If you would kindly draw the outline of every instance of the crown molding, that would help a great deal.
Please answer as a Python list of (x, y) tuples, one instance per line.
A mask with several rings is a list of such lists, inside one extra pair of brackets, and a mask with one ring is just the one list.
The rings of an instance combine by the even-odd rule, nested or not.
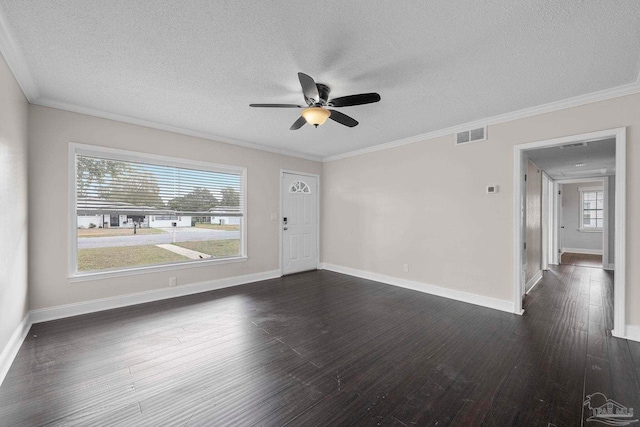
[(2, 9), (0, 7), (0, 52), (5, 59), (8, 66), (25, 96), (30, 103), (39, 97), (39, 92), (32, 77), (23, 54), (19, 46), (15, 43)]
[(499, 124), (515, 120), (624, 96), (640, 93), (640, 72), (635, 82), (620, 86), (520, 110), (462, 124), (357, 150), (325, 157), (314, 156), (294, 151), (278, 149), (262, 145), (201, 132), (93, 109), (40, 97), (40, 94), (21, 50), (15, 41), (3, 12), (0, 7), (0, 51), (28, 101), (33, 104), (92, 116), (141, 126), (257, 150), (324, 163), (388, 149), (441, 137), (477, 127)]
[(636, 82), (579, 96), (524, 109), (466, 123), (398, 140), (323, 158), (324, 163), (384, 150), (454, 134), (458, 132), (484, 126), (494, 125), (561, 110), (616, 98), (640, 93), (640, 74)]
[(203, 139), (256, 150), (318, 162), (322, 161), (322, 157), (317, 157), (297, 152), (278, 149), (257, 144), (218, 136), (211, 134), (159, 123), (146, 120), (93, 109), (85, 107), (44, 98), (39, 98), (30, 103), (32, 104), (91, 116), (135, 125), (159, 130)]

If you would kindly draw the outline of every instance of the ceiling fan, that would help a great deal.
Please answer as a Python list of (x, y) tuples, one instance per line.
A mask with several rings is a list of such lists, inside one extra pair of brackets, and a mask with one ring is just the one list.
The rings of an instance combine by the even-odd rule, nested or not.
[(326, 108), (327, 107), (343, 107), (359, 105), (378, 102), (381, 99), (379, 93), (368, 93), (352, 95), (329, 99), (330, 88), (326, 85), (315, 82), (313, 78), (301, 72), (298, 75), (306, 103), (306, 106), (294, 104), (250, 104), (250, 107), (285, 108), (303, 108), (300, 119), (299, 117), (289, 129), (294, 130), (300, 129), (305, 123), (313, 124), (316, 128), (321, 125), (329, 118), (339, 123), (349, 127), (354, 127), (359, 124), (356, 120), (338, 111)]

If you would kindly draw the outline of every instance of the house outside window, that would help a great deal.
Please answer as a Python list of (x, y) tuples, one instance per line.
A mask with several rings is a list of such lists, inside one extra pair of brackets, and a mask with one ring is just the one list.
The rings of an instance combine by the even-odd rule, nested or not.
[(595, 232), (603, 231), (604, 213), (604, 197), (603, 189), (600, 187), (589, 187), (587, 188), (579, 188), (580, 196), (580, 231)]
[[(71, 222), (70, 277), (142, 270), (165, 269), (172, 267), (229, 262), (246, 258), (245, 190), (246, 186), (246, 169), (238, 167), (152, 155), (71, 143), (70, 150)], [(220, 225), (219, 217), (227, 219), (224, 226)]]

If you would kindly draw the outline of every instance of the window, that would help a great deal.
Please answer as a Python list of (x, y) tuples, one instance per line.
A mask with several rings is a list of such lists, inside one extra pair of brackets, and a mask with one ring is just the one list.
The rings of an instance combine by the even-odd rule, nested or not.
[(242, 258), (246, 255), (245, 244), (245, 169), (202, 162), (191, 161), (76, 144), (71, 144), (70, 163), (75, 170), (70, 176), (73, 204), (71, 262), (71, 276), (78, 276), (103, 272), (126, 271), (167, 265), (222, 262)]
[(303, 181), (297, 181), (293, 182), (289, 190), (290, 193), (310, 193), (310, 189), (308, 185)]
[(178, 220), (179, 218), (178, 216), (174, 215), (157, 215), (152, 219), (160, 221), (161, 220)]
[(602, 188), (597, 187), (595, 188), (579, 188), (580, 196), (580, 231), (602, 231), (604, 218), (604, 200)]

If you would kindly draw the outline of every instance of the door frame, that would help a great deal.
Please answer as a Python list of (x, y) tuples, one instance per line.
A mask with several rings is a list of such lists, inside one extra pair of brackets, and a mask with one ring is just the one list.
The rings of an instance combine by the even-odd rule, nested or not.
[(545, 271), (549, 270), (549, 264), (551, 241), (552, 240), (550, 232), (552, 225), (549, 214), (551, 211), (550, 194), (549, 190), (551, 179), (544, 170), (542, 172), (541, 215), (541, 221), (542, 237), (541, 241), (542, 245), (542, 249), (541, 253), (542, 261), (541, 269)]
[(520, 206), (522, 195), (522, 159), (526, 150), (556, 146), (571, 143), (615, 138), (616, 149), (615, 202), (615, 264), (614, 287), (614, 327), (611, 335), (622, 338), (626, 338), (626, 318), (625, 314), (626, 288), (626, 242), (625, 238), (626, 226), (626, 127), (612, 129), (537, 141), (514, 145), (513, 170), (513, 261), (512, 265), (513, 295), (513, 312), (521, 315), (524, 311), (522, 306), (521, 287), (522, 249), (523, 245), (522, 232), (523, 223), (520, 216)]
[[(609, 228), (609, 192), (608, 188), (610, 176), (601, 176), (603, 177), (581, 178), (562, 179), (554, 181), (560, 189), (560, 185), (569, 184), (578, 184), (582, 183), (586, 184), (593, 183), (602, 183), (604, 200), (603, 201), (605, 208), (603, 212), (602, 248), (602, 257), (603, 269), (609, 269), (609, 253), (608, 240), (610, 231)], [(562, 203), (558, 203), (559, 217), (560, 220), (555, 231), (560, 236), (562, 223), (564, 222), (564, 214), (562, 208)], [(558, 248), (558, 265), (560, 264), (560, 260), (562, 247), (561, 244)], [(558, 195), (558, 200), (562, 199), (562, 195)], [(559, 240), (561, 243), (562, 239)]]
[(316, 179), (317, 187), (316, 196), (316, 214), (317, 218), (316, 231), (317, 235), (316, 244), (316, 268), (320, 267), (320, 195), (321, 188), (320, 175), (311, 173), (285, 169), (280, 169), (279, 190), (279, 206), (277, 222), (279, 229), (279, 265), (280, 275), (283, 276), (283, 223), (282, 225), (284, 195), (282, 190), (283, 184), (284, 174), (292, 174), (313, 177)]

